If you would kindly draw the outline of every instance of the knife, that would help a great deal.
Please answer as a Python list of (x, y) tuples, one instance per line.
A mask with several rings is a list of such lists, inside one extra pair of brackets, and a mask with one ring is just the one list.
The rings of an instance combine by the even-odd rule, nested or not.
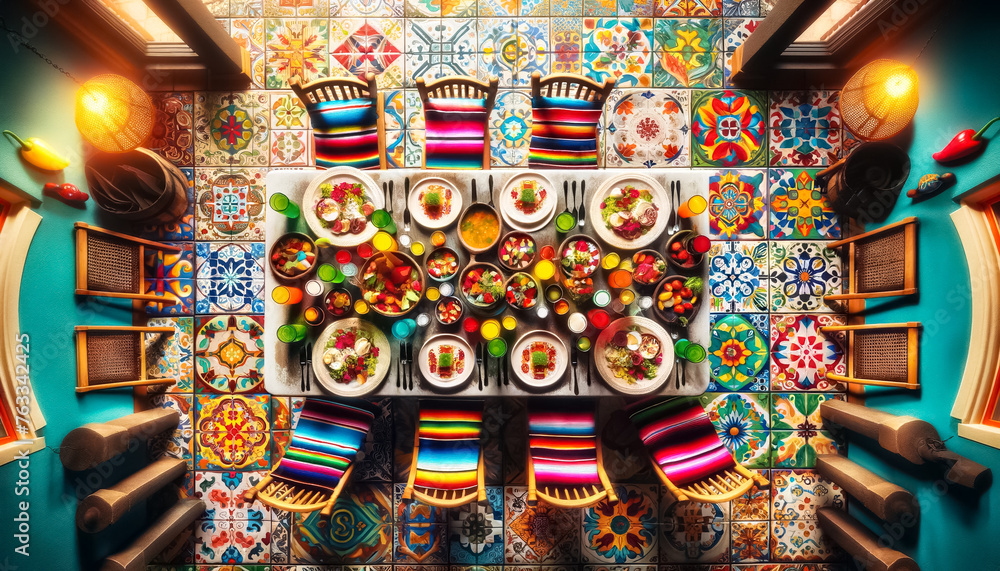
[(311, 391), (311, 380), (312, 358), (312, 343), (307, 343), (305, 347), (306, 363), (305, 381), (306, 391)]
[(300, 381), (300, 390), (305, 393), (306, 389), (306, 348), (304, 345), (300, 347), (299, 355), (301, 380)]
[[(411, 216), (409, 206), (410, 184), (408, 176), (405, 180), (404, 212), (403, 215), (404, 227), (404, 231), (407, 232), (410, 230)], [(392, 186), (390, 182), (390, 191), (392, 190)]]
[(489, 192), (490, 196), (489, 205), (490, 206), (495, 208), (493, 198), (493, 190), (494, 184), (493, 175), (491, 174), (488, 178), (488, 184)]
[(476, 181), (474, 178), (471, 182), (471, 192), (472, 202), (474, 203), (478, 202), (477, 195), (477, 190)]
[(576, 193), (577, 187), (577, 183), (574, 179), (572, 182), (573, 207), (572, 212), (575, 219), (579, 220), (577, 204), (577, 197)]
[(478, 388), (481, 392), (484, 388), (483, 375), (483, 369), (482, 365), (483, 357), (483, 348), (481, 343), (478, 343), (476, 347), (476, 356), (475, 354), (478, 377)]
[(575, 345), (571, 351), (571, 363), (573, 372), (572, 377), (573, 375), (574, 394), (579, 396), (579, 387), (577, 375), (577, 366), (578, 364), (577, 349)]
[(413, 391), (414, 387), (413, 362), (413, 343), (411, 340), (407, 345), (407, 362), (409, 382), (409, 390)]
[(393, 213), (393, 203), (394, 185), (392, 181), (389, 181), (388, 186), (388, 201), (385, 209), (389, 214)]
[[(581, 202), (579, 212), (578, 224), (581, 229), (584, 228), (586, 216), (585, 211), (585, 202), (586, 204), (585, 196), (586, 180), (581, 180), (581, 187), (580, 198)], [(589, 366), (588, 371), (589, 373)]]

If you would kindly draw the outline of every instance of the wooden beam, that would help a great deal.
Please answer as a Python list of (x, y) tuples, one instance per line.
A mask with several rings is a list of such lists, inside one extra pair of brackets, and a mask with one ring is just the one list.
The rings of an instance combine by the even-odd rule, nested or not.
[(882, 546), (879, 539), (866, 527), (844, 511), (834, 508), (822, 508), (818, 510), (819, 524), (825, 533), (853, 557), (855, 561), (860, 563), (862, 568), (868, 571), (919, 571), (919, 567), (913, 559), (898, 551)]
[(218, 23), (202, 0), (144, 0), (148, 7), (160, 17), (178, 36), (200, 56), (213, 75), (244, 76), (249, 84), (251, 78), (250, 59), (246, 51), (242, 49)]
[(878, 517), (889, 522), (898, 522), (907, 517), (914, 524), (919, 514), (919, 503), (911, 493), (903, 488), (886, 480), (844, 456), (836, 454), (822, 454), (817, 457), (816, 470), (823, 476), (841, 487), (849, 496), (858, 500)]
[(795, 39), (799, 37), (834, 0), (780, 0), (771, 10), (767, 17), (759, 23), (757, 28), (736, 51), (732, 59), (732, 81), (737, 85), (743, 86), (745, 82), (760, 79), (774, 70), (774, 66), (782, 54)]
[(179, 411), (158, 408), (129, 415), (104, 423), (91, 423), (77, 428), (68, 433), (60, 445), (59, 454), (63, 465), (67, 470), (79, 471), (91, 468), (127, 450), (131, 439), (145, 440), (154, 435), (176, 428), (180, 419)]
[(186, 463), (183, 459), (171, 458), (162, 458), (148, 465), (111, 487), (99, 490), (84, 498), (78, 505), (76, 515), (76, 523), (79, 529), (89, 533), (96, 533), (115, 523), (134, 506), (184, 474), (187, 469)]
[(144, 532), (125, 549), (107, 558), (102, 566), (100, 571), (144, 571), (151, 560), (167, 547), (182, 531), (196, 521), (199, 516), (205, 511), (205, 501), (189, 499), (179, 501), (166, 512)]

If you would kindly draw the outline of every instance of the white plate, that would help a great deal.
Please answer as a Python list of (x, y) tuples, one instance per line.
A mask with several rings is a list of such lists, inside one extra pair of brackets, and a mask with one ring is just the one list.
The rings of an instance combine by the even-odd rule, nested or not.
[[(498, 202), (498, 208), (505, 222), (514, 229), (529, 232), (538, 230), (549, 222), (556, 212), (558, 199), (557, 190), (548, 178), (533, 172), (526, 172), (515, 175), (507, 181), (500, 195)], [(536, 180), (542, 188), (546, 190), (546, 197), (539, 209), (530, 215), (524, 214), (515, 207), (515, 200), (512, 195), (512, 191), (527, 180)]]
[(349, 167), (337, 167), (324, 171), (310, 182), (303, 196), (300, 211), (310, 229), (317, 238), (327, 238), (334, 246), (344, 248), (355, 247), (371, 239), (378, 230), (370, 221), (363, 232), (356, 234), (349, 233), (341, 234), (335, 234), (320, 221), (315, 212), (315, 207), (319, 199), (319, 187), (323, 184), (328, 182), (334, 185), (344, 182), (359, 183), (365, 187), (365, 195), (373, 204), (376, 210), (384, 208), (384, 196), (375, 181), (367, 174), (357, 169)]
[[(657, 323), (648, 318), (635, 316), (619, 318), (610, 324), (598, 337), (591, 352), (597, 370), (610, 387), (624, 394), (637, 395), (644, 395), (658, 391), (668, 379), (674, 363), (673, 341), (664, 328)], [(639, 332), (652, 334), (660, 340), (661, 346), (662, 361), (658, 368), (656, 378), (639, 380), (634, 384), (630, 384), (624, 379), (616, 377), (608, 365), (604, 355), (605, 349), (616, 332), (636, 326)]]
[[(370, 322), (355, 318), (348, 318), (334, 322), (325, 328), (316, 341), (313, 349), (312, 362), (314, 375), (324, 389), (338, 396), (353, 397), (363, 396), (377, 390), (385, 378), (392, 360), (389, 344), (383, 332)], [(378, 348), (379, 354), (374, 373), (364, 384), (360, 384), (355, 381), (345, 384), (335, 382), (331, 377), (328, 368), (323, 362), (323, 355), (326, 350), (326, 346), (335, 330), (354, 328), (363, 329), (372, 338), (374, 346)]]
[[(475, 356), (473, 350), (467, 341), (461, 337), (451, 334), (439, 334), (428, 339), (421, 348), (418, 354), (418, 365), (422, 376), (431, 386), (445, 390), (453, 390), (463, 385), (470, 379), (475, 366)], [(464, 352), (464, 366), (463, 371), (448, 379), (443, 379), (439, 374), (430, 372), (430, 360), (429, 355), (432, 350), (435, 350), (442, 345), (451, 345)]]
[[(528, 388), (538, 390), (552, 387), (561, 382), (568, 365), (569, 354), (565, 344), (556, 334), (546, 330), (536, 330), (527, 332), (514, 344), (510, 359), (515, 378)], [(536, 379), (528, 372), (522, 371), (522, 354), (528, 345), (537, 341), (544, 342), (552, 345), (555, 350), (555, 368), (542, 379)]]
[[(663, 233), (666, 227), (671, 205), (668, 196), (660, 184), (651, 178), (640, 174), (627, 174), (625, 175), (606, 179), (592, 196), (588, 209), (589, 222), (597, 235), (606, 243), (615, 248), (627, 250), (636, 250), (644, 248), (659, 238)], [(650, 231), (634, 240), (627, 240), (614, 233), (605, 223), (601, 214), (602, 210), (600, 206), (603, 201), (614, 188), (620, 188), (628, 185), (649, 189), (653, 198), (653, 204), (658, 207), (657, 219)]]
[[(408, 201), (409, 210), (414, 221), (422, 227), (432, 230), (442, 229), (455, 223), (462, 211), (463, 203), (463, 196), (452, 183), (437, 177), (431, 177), (418, 180), (411, 189)], [(451, 203), (449, 212), (436, 220), (429, 217), (424, 213), (420, 200), (421, 195), (432, 184), (441, 186), (451, 191)]]

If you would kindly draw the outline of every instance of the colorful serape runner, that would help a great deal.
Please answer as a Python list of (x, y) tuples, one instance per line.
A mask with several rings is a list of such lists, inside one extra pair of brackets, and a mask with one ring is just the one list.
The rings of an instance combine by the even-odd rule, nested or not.
[(679, 487), (695, 482), (736, 466), (734, 459), (719, 437), (714, 426), (696, 397), (675, 397), (662, 400), (647, 400), (630, 407), (630, 417), (639, 430), (641, 438), (656, 463), (670, 480)]
[(346, 470), (354, 460), (374, 420), (373, 406), (366, 401), (350, 399), (339, 402), (307, 397), (287, 450), (278, 467), (273, 471), (272, 477), (286, 481), (332, 489), (336, 487)]
[(597, 106), (595, 102), (570, 98), (538, 96), (532, 100), (532, 134), (529, 147), (529, 168), (555, 168), (594, 169), (598, 168), (597, 145), (597, 128), (602, 112), (603, 105)]
[(453, 98), (430, 98), (424, 111), (425, 121), (425, 163), (427, 169), (483, 169), (486, 128), (489, 111), (485, 107), (485, 99)]
[(348, 166), (360, 169), (380, 169), (377, 120), (377, 110), (371, 99), (363, 98), (338, 101), (326, 101), (313, 104), (305, 102), (313, 129), (317, 166), (326, 167)]
[(419, 446), (414, 483), (414, 487), (443, 490), (461, 490), (477, 487), (480, 450), (480, 436), (482, 428), (482, 402), (457, 400), (439, 401), (421, 401), (418, 428)]
[(570, 410), (550, 403), (540, 402), (529, 408), (529, 447), (535, 474), (535, 488), (541, 490), (547, 487), (578, 488), (595, 486), (602, 487), (598, 472), (596, 450), (596, 429), (593, 411)]

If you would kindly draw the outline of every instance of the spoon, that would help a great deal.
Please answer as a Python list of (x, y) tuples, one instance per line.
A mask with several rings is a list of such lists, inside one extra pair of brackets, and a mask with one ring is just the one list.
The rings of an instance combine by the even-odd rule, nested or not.
[(578, 225), (581, 229), (584, 228), (586, 215), (585, 212), (585, 205), (586, 201), (585, 196), (586, 180), (581, 180), (580, 202), (578, 222)]
[(477, 193), (476, 178), (471, 181), (471, 194), (473, 204), (478, 202)]
[(564, 181), (564, 195), (565, 209), (556, 218), (556, 227), (558, 232), (566, 233), (576, 226), (576, 220), (574, 214), (570, 211), (569, 204), (569, 181)]
[(574, 218), (578, 220), (579, 219), (578, 214), (576, 193), (577, 189), (577, 183), (575, 180), (572, 183), (573, 208), (572, 211)]

